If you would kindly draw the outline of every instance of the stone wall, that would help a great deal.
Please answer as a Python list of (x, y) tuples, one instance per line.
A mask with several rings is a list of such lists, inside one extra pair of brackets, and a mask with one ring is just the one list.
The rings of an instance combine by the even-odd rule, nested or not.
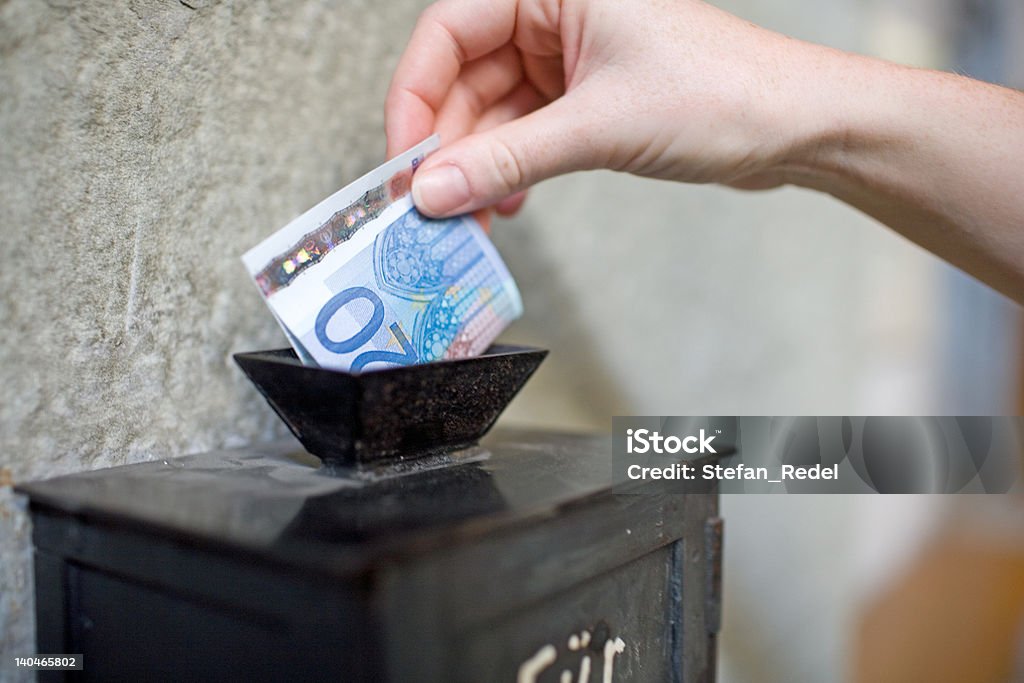
[[(384, 150), (381, 110), (389, 75), (423, 3), (413, 0), (317, 2), (131, 0), (117, 3), (14, 0), (0, 4), (0, 235), (5, 261), (0, 270), (0, 472), (1, 484), (264, 439), (280, 431), (274, 417), (233, 365), (231, 353), (285, 344), (238, 259), (242, 251), (326, 195), (381, 161)], [(0, 491), (0, 657), (33, 652), (28, 522), (6, 485)]]

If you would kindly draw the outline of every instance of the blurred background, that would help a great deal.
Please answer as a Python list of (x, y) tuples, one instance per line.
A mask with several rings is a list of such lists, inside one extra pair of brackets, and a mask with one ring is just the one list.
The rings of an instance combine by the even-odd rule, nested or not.
[[(793, 188), (753, 195), (719, 188), (685, 187), (595, 172), (556, 180), (537, 188), (520, 217), (495, 227), (494, 237), (524, 291), (527, 315), (508, 336), (552, 348), (551, 360), (514, 405), (509, 418), (547, 426), (575, 425), (582, 429), (608, 429), (608, 415), (1018, 414), (1020, 391), (1020, 307), (862, 215), (826, 197)], [(938, 496), (844, 497), (742, 495), (722, 498), (726, 529), (724, 629), (721, 638), (720, 674), (723, 681), (840, 681), (850, 665), (852, 638), (865, 606), (913, 562), (926, 541), (949, 526), (951, 518), (972, 514), (971, 505)], [(913, 65), (951, 70), (1016, 87), (1024, 86), (1024, 4), (1015, 0), (721, 0), (715, 4), (760, 24), (795, 37)]]
[[(0, 462), (0, 656), (33, 652), (29, 525), (12, 483), (74, 471), (243, 444), (280, 435), (283, 429), (229, 360), (233, 353), (285, 343), (236, 259), (242, 251), (326, 195), (380, 162), (384, 148), (381, 110), (388, 77), (425, 0), (246, 2), (207, 0), (135, 0), (117, 5), (9, 0), (0, 5), (0, 225), (9, 265), (0, 271)], [(493, 236), (523, 290), (527, 314), (505, 338), (551, 348), (549, 360), (504, 417), (505, 423), (608, 432), (612, 415), (1005, 414), (1020, 411), (1020, 308), (865, 217), (825, 197), (793, 188), (752, 195), (714, 187), (689, 187), (604, 173), (586, 173), (542, 184), (515, 220), (496, 223)], [(849, 664), (851, 636), (864, 605), (888, 585), (928, 538), (968, 510), (939, 497), (766, 497), (726, 496), (725, 628), (721, 636), (721, 675), (725, 681), (840, 681)], [(1017, 0), (718, 0), (724, 9), (789, 35), (911, 64), (948, 69), (1017, 86), (1024, 84), (1024, 5)]]

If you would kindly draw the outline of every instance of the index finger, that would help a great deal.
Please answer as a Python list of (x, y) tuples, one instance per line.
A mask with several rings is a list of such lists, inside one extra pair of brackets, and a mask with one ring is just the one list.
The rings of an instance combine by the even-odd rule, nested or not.
[(464, 63), (485, 55), (504, 45), (512, 39), (518, 2), (514, 0), (442, 0), (427, 8), (420, 17), (392, 78), (385, 104), (385, 125), (388, 158), (392, 157), (428, 137), (433, 131), (437, 112), (458, 76)]

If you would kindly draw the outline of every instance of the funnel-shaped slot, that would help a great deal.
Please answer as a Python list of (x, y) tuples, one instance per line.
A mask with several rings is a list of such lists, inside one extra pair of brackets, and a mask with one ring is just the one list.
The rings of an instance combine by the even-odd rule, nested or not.
[(431, 455), (477, 444), (547, 355), (546, 350), (518, 346), (494, 345), (483, 356), (441, 361), (356, 374), (302, 365), (291, 349), (285, 349), (235, 354), (236, 362), (307, 450), (329, 464), (355, 465), (385, 459)]

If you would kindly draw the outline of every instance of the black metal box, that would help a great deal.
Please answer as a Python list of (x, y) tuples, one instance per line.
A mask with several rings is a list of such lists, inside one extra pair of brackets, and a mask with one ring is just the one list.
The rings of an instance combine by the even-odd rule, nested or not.
[(39, 653), (83, 653), (82, 672), (42, 672), (41, 678), (104, 681), (174, 680), (467, 682), (710, 681), (714, 679), (718, 602), (720, 534), (716, 495), (618, 495), (611, 492), (610, 438), (499, 430), (474, 448), (372, 469), (326, 469), (294, 441), (101, 470), (21, 486), (29, 498), (34, 529)]

